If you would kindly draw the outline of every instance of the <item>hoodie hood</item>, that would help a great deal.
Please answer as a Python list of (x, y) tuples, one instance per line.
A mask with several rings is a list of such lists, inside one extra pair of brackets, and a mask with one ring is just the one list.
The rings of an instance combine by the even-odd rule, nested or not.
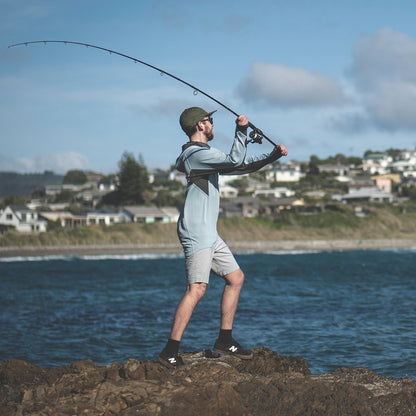
[(207, 144), (202, 142), (198, 142), (192, 141), (194, 142), (189, 142), (183, 145), (182, 148), (182, 152), (179, 156), (176, 161), (175, 168), (179, 171), (183, 173), (187, 172), (186, 171), (185, 166), (186, 154), (186, 150), (190, 147), (195, 146), (204, 147), (209, 149), (211, 147)]

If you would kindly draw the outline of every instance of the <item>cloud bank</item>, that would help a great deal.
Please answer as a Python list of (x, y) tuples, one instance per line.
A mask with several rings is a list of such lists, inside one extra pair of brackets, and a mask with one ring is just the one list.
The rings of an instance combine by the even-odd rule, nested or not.
[(383, 28), (372, 35), (360, 37), (353, 51), (353, 62), (347, 73), (361, 96), (362, 103), (375, 127), (391, 130), (398, 130), (403, 129), (416, 130), (416, 40), (407, 35), (395, 31), (390, 28)]
[(36, 173), (43, 172), (46, 170), (52, 171), (56, 173), (65, 173), (69, 170), (74, 169), (87, 170), (91, 170), (91, 164), (86, 156), (76, 152), (71, 151), (69, 152), (65, 152), (46, 155), (38, 155), (32, 159), (26, 158), (13, 159), (0, 154), (0, 171), (16, 171), (26, 173)]
[(346, 79), (336, 79), (302, 68), (273, 63), (253, 62), (248, 74), (237, 86), (237, 95), (241, 98), (263, 108), (268, 107), (286, 110), (303, 109), (311, 112), (323, 107), (332, 109), (332, 114), (327, 126), (348, 134), (362, 132), (370, 128), (382, 131), (416, 131), (416, 39), (389, 28), (383, 28), (372, 34), (360, 37), (354, 46), (351, 65), (345, 68)]
[(341, 103), (344, 99), (344, 95), (340, 86), (336, 80), (322, 74), (314, 73), (298, 67), (285, 66), (280, 64), (268, 64), (259, 62), (255, 62), (252, 66), (250, 72), (246, 78), (242, 80), (237, 89), (237, 93), (241, 98), (256, 103), (270, 105), (274, 107), (287, 108), (311, 107), (332, 105)]

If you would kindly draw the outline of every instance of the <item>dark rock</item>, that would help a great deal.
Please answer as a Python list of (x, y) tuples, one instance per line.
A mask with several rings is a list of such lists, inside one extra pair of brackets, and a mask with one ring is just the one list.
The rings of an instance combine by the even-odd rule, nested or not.
[(95, 365), (90, 359), (49, 370), (19, 360), (11, 359), (0, 363), (0, 416), (47, 415), (97, 415), (206, 416), (227, 415), (231, 416), (296, 415), (309, 416), (340, 415), (345, 416), (416, 415), (416, 381), (411, 379), (397, 379), (384, 377), (363, 368), (340, 368), (329, 374), (311, 375), (306, 361), (298, 357), (284, 357), (266, 348), (253, 349), (254, 356), (253, 360), (241, 360), (235, 357), (205, 358), (206, 352), (182, 354), (186, 365), (175, 370), (170, 370), (156, 362), (128, 359), (125, 363), (103, 366)]

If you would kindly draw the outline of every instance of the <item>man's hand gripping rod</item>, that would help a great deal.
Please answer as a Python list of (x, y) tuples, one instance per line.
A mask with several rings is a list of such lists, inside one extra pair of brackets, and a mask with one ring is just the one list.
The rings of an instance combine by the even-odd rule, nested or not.
[[(193, 85), (174, 75), (162, 69), (147, 63), (138, 59), (116, 51), (102, 47), (86, 43), (63, 40), (39, 40), (37, 41), (31, 41), (14, 44), (7, 46), (10, 48), (24, 45), (27, 46), (31, 44), (42, 43), (46, 45), (48, 43), (52, 43), (69, 44), (86, 46), (88, 48), (92, 48), (105, 51), (131, 60), (136, 63), (140, 63), (153, 69), (158, 71), (162, 75), (164, 74), (190, 87), (194, 90), (194, 94), (200, 93), (217, 103), (237, 117), (240, 115), (218, 100)], [(278, 145), (268, 137), (259, 129), (253, 124), (249, 122), (249, 128), (252, 130), (249, 135), (253, 142), (262, 143), (262, 139), (265, 139), (271, 143), (274, 147), (278, 147)]]

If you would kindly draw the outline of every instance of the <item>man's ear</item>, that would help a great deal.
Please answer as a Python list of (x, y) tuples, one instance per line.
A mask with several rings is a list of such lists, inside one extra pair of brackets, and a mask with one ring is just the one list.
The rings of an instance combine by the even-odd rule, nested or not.
[(198, 122), (196, 126), (197, 127), (197, 131), (203, 131), (203, 124), (202, 122)]

